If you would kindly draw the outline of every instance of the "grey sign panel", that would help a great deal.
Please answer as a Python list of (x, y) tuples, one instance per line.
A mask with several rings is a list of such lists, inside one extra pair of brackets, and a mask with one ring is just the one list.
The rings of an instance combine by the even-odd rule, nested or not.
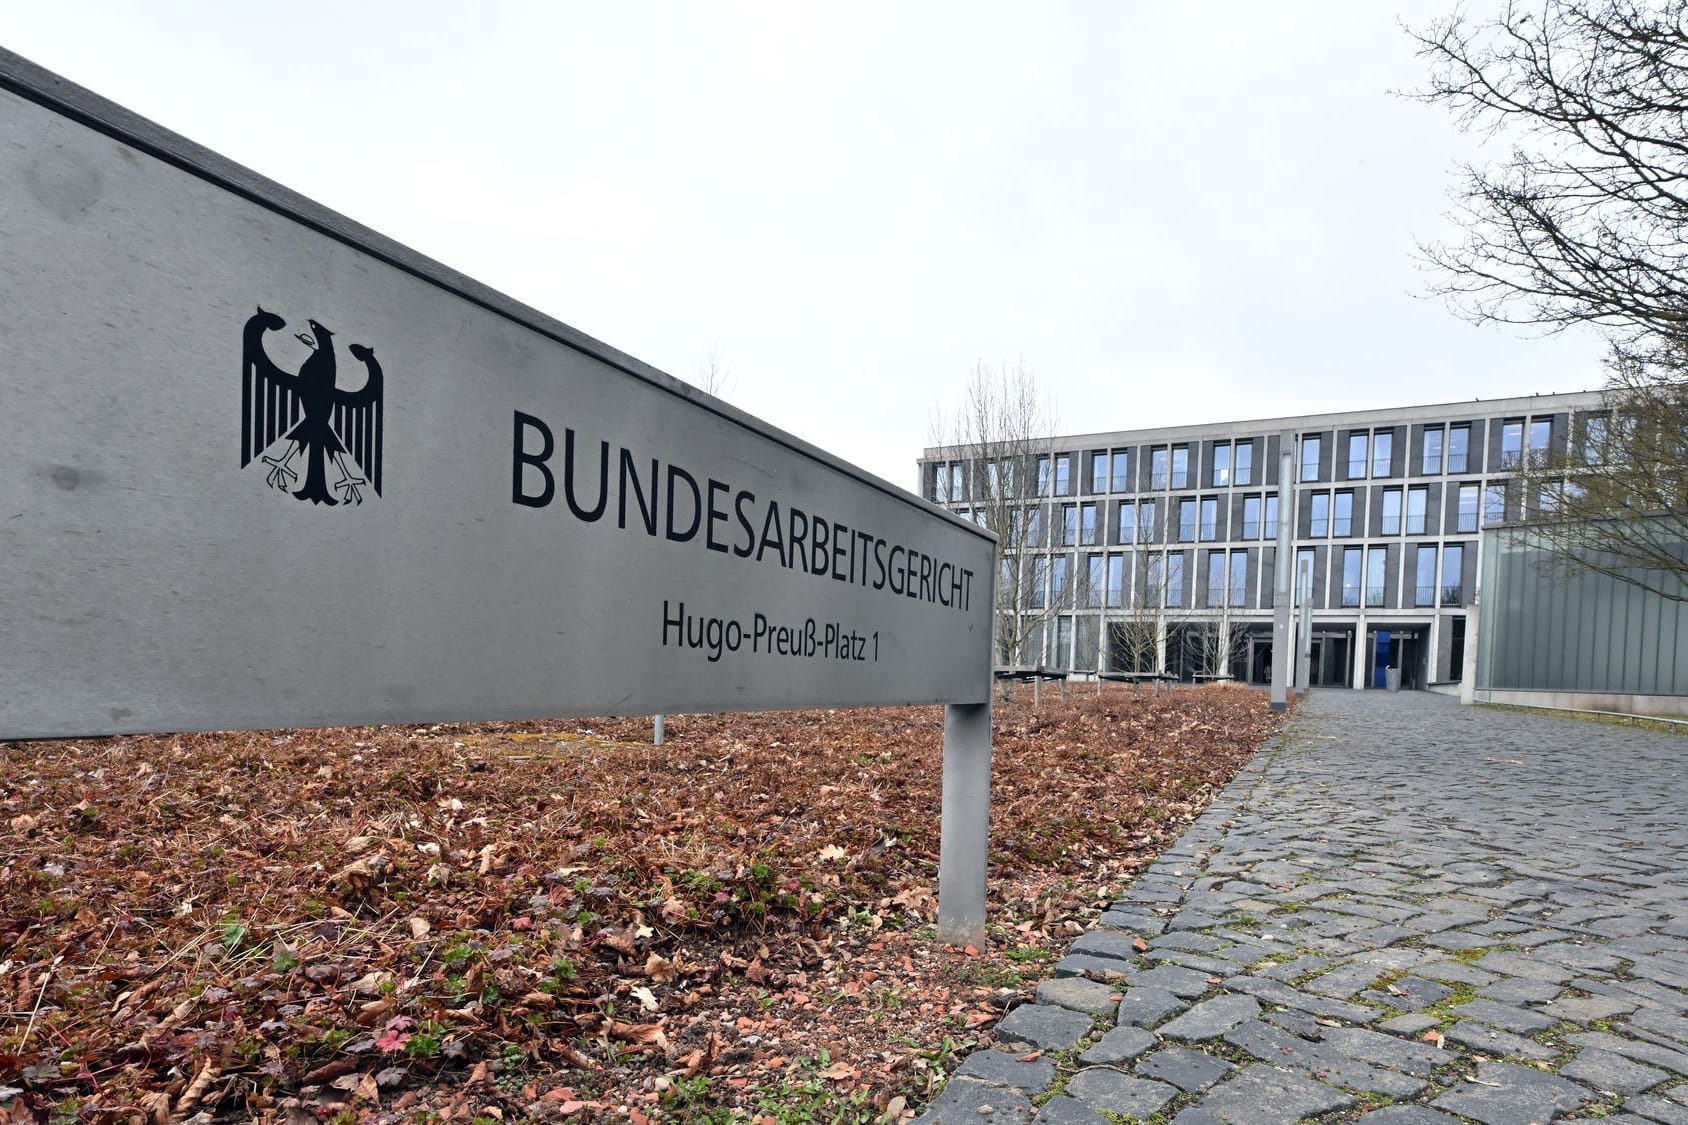
[(0, 739), (136, 731), (983, 700), (988, 699), (994, 542), (980, 530), (0, 52)]

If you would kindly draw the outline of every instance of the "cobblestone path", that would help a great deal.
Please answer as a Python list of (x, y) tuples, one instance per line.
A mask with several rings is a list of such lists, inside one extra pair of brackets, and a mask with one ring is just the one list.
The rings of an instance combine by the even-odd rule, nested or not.
[(1277, 744), (1260, 754), (1197, 822), (1061, 960), (1033, 1003), (1014, 1008), (997, 1026), (997, 1048), (973, 1053), (919, 1121), (1072, 1125), (1136, 1120), (1196, 1125), (1359, 1120), (1381, 1125), (1471, 1121), (1500, 1125), (1577, 1121), (1688, 1123), (1688, 737), (1625, 726), (1475, 708), (1430, 694), (1326, 691), (1313, 696)]

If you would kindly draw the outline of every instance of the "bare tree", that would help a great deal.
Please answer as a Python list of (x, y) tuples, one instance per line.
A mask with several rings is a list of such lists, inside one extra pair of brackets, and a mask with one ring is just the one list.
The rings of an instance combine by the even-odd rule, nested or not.
[(1688, 356), (1667, 364), (1657, 355), (1650, 359), (1622, 358), (1615, 360), (1604, 398), (1610, 413), (1585, 417), (1571, 442), (1527, 469), (1538, 510), (1530, 520), (1533, 545), (1546, 551), (1547, 565), (1569, 571), (1593, 570), (1676, 601), (1688, 600), (1688, 408)]
[(1414, 34), (1432, 75), (1422, 99), (1449, 107), (1465, 128), (1512, 141), (1505, 158), (1462, 170), (1454, 192), (1463, 240), (1421, 248), (1441, 276), (1436, 288), (1471, 320), (1541, 325), (1554, 330), (1585, 323), (1603, 332), (1612, 347), (1605, 396), (1608, 417), (1547, 463), (1528, 466), (1542, 511), (1532, 524), (1557, 565), (1593, 569), (1675, 598), (1688, 574), (1682, 553), (1685, 536), (1684, 450), (1688, 450), (1688, 107), (1688, 0), (1509, 0), (1493, 18), (1454, 15)]
[(1122, 604), (1117, 611), (1108, 611), (1109, 648), (1116, 653), (1125, 670), (1133, 672), (1164, 672), (1166, 668), (1166, 640), (1191, 617), (1183, 603), (1188, 600), (1187, 576), (1182, 576), (1172, 605), (1168, 605), (1167, 555), (1158, 549), (1136, 553), (1133, 578), (1123, 591)]
[(712, 341), (706, 355), (694, 365), (693, 384), (712, 396), (724, 399), (730, 390), (734, 381), (727, 366), (719, 354), (719, 341)]
[(939, 409), (933, 413), (930, 429), (933, 447), (928, 453), (940, 501), (966, 507), (975, 520), (998, 536), (995, 623), (997, 656), (1009, 665), (1027, 663), (1027, 643), (1059, 610), (1071, 592), (1048, 590), (1053, 557), (1059, 554), (1059, 528), (1051, 524), (1056, 511), (1047, 503), (1056, 423), (1053, 409), (1024, 362), (992, 368), (981, 361), (974, 366), (960, 407), (952, 414)]

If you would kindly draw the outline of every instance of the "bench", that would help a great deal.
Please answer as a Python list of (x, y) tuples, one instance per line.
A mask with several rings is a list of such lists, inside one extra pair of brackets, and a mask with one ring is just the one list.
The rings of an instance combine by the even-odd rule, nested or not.
[(1041, 703), (1041, 686), (1045, 680), (1059, 682), (1063, 703), (1068, 700), (1068, 672), (1040, 666), (1023, 667), (999, 667), (993, 670), (994, 679), (1003, 685), (1003, 696), (1005, 700), (1012, 698), (1013, 685), (1025, 682), (1032, 682), (1034, 690), (1034, 704)]

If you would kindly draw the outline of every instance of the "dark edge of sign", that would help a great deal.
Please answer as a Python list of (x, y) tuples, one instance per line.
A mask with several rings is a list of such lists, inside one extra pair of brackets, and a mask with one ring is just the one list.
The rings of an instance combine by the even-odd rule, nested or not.
[(0, 46), (0, 87), (382, 261), (682, 399), (900, 501), (994, 543), (996, 535), (982, 527), (757, 418), (670, 375), (377, 232), (34, 63)]

